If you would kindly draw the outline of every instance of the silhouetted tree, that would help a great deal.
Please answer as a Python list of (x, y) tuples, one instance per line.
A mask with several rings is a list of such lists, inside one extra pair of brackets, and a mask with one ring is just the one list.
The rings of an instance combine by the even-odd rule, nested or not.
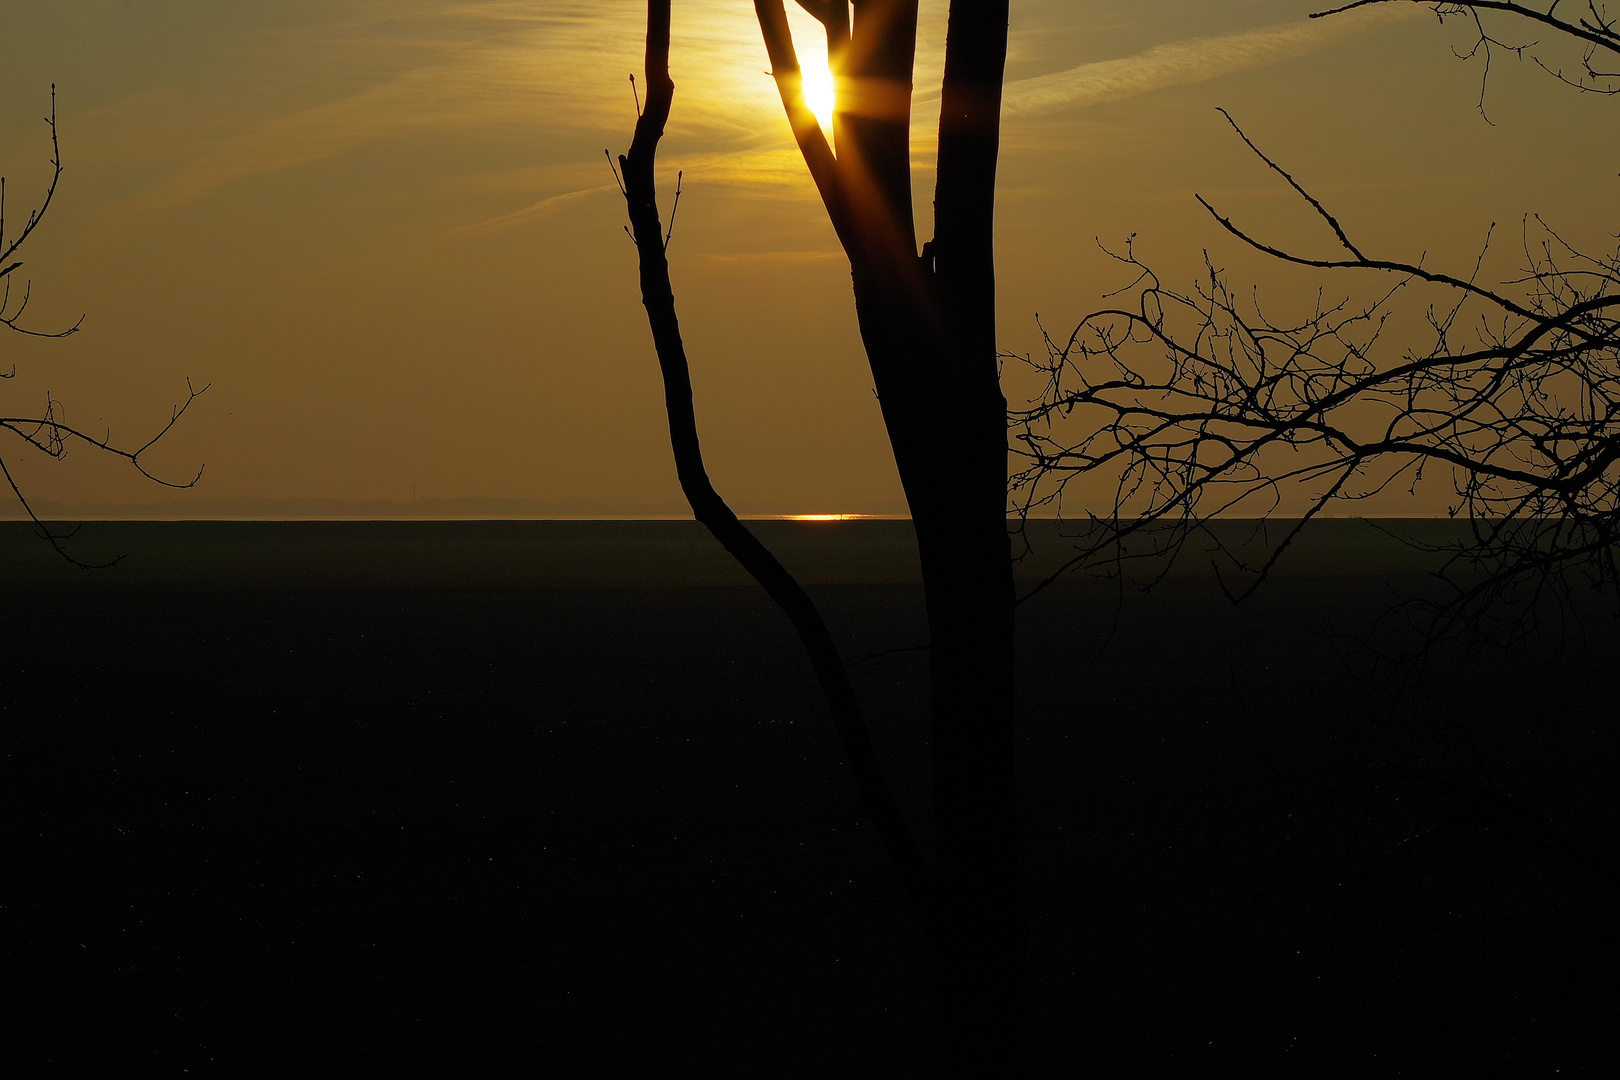
[[(0, 426), (19, 436), (32, 447), (57, 459), (65, 458), (70, 444), (77, 441), (129, 462), (142, 476), (169, 488), (190, 488), (201, 478), (202, 470), (186, 482), (167, 481), (147, 471), (140, 457), (170, 431), (190, 405), (208, 386), (195, 390), (187, 380), (188, 396), (185, 402), (173, 409), (168, 422), (151, 438), (134, 450), (122, 448), (112, 443), (110, 433), (98, 437), (69, 426), (61, 417), (61, 403), (48, 395), (43, 413), (33, 416), (0, 416)], [(55, 114), (55, 89), (52, 85), (50, 114), (44, 119), (50, 130), (52, 175), (44, 196), (16, 236), (7, 241), (5, 233), (5, 179), (0, 176), (0, 283), (0, 323), (13, 332), (33, 337), (64, 338), (78, 332), (83, 322), (83, 315), (70, 327), (52, 331), (33, 330), (23, 322), (31, 294), (31, 281), (25, 279), (17, 296), (13, 290), (14, 274), (25, 264), (16, 257), (42, 221), (55, 196), (63, 172)], [(19, 503), (57, 551), (77, 565), (84, 566), (61, 546), (65, 535), (54, 532), (39, 519), (1, 456), (0, 469)], [(14, 366), (0, 377), (13, 378), (16, 370)]]
[[(1206, 258), (1206, 275), (1187, 293), (1165, 287), (1128, 244), (1116, 256), (1136, 273), (1134, 306), (1094, 311), (1064, 337), (1045, 336), (1045, 357), (1021, 356), (1045, 382), (1031, 407), (1012, 413), (1021, 465), (1012, 481), (1024, 512), (1061, 506), (1064, 491), (1078, 476), (1100, 472), (1117, 480), (1111, 510), (1094, 515), (1070, 566), (1174, 554), (1195, 534), (1224, 545), (1207, 523), (1224, 514), (1272, 515), (1286, 488), (1305, 496), (1307, 504), (1252, 566), (1227, 549), (1249, 580), (1232, 591), (1239, 598), (1254, 589), (1308, 522), (1328, 508), (1421, 480), (1426, 470), (1448, 471), (1455, 489), (1449, 512), (1472, 525), (1468, 538), (1434, 548), (1447, 556), (1441, 574), (1453, 586), (1425, 630), (1489, 629), (1481, 620), (1501, 613), (1513, 628), (1541, 594), (1582, 579), (1602, 587), (1618, 582), (1614, 544), (1620, 540), (1620, 251), (1583, 252), (1537, 217), (1524, 222), (1522, 275), (1495, 286), (1480, 283), (1480, 262), (1463, 275), (1366, 253), (1328, 209), (1231, 123), (1246, 145), (1300, 196), (1332, 235), (1336, 253), (1314, 258), (1265, 243), (1198, 198), (1221, 226), (1248, 246), (1288, 265), (1331, 271), (1359, 270), (1394, 279), (1371, 304), (1325, 303), (1290, 319), (1275, 318)], [(1620, 54), (1620, 37), (1595, 3), (1573, 24), (1515, 3), (1432, 4), (1439, 13), (1474, 17), (1480, 49), (1505, 47), (1478, 22), (1480, 11), (1504, 11), (1535, 19), (1587, 44), (1581, 79), (1554, 74), (1587, 90), (1607, 75), (1593, 64), (1594, 49)], [(1395, 298), (1417, 292), (1426, 300), (1427, 336), (1397, 357), (1388, 357), (1384, 336)]]
[(704, 472), (656, 197), (653, 162), (674, 96), (668, 68), (670, 0), (649, 0), (646, 63), (647, 103), (628, 154), (620, 158), (633, 233), (640, 255), (642, 293), (661, 364), (679, 479), (696, 515), (784, 608), (801, 634), (831, 708), (867, 815), (886, 844), (929, 941), (938, 988), (945, 1069), (952, 1075), (988, 1077), (1017, 1073), (1027, 932), (1019, 904), (1015, 817), (1012, 641), (1014, 594), (1007, 523), (1007, 405), (1000, 389), (994, 318), (993, 206), (1008, 20), (1008, 0), (953, 0), (950, 10), (940, 121), (934, 238), (918, 251), (912, 212), (909, 131), (918, 0), (853, 0), (798, 0), (825, 28), (837, 95), (830, 141), (804, 100), (800, 69), (782, 0), (755, 0), (756, 11), (787, 118), (851, 266), (857, 318), (918, 540), (929, 621), (935, 851), (925, 864), (883, 778), (838, 652), (808, 597), (722, 502)]

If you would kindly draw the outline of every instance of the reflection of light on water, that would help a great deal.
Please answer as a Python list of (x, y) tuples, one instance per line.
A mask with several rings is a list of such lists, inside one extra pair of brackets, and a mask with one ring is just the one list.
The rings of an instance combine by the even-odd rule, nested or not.
[(856, 514), (792, 514), (783, 516), (783, 520), (798, 521), (821, 522), (856, 520), (868, 516)]
[(805, 63), (802, 71), (804, 92), (807, 105), (816, 116), (823, 130), (830, 132), (834, 106), (834, 86), (832, 76), (825, 62), (817, 63), (812, 60)]

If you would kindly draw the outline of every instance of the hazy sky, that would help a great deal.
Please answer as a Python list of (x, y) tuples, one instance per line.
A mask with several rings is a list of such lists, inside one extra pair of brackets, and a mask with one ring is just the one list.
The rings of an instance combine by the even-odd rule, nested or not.
[[(0, 157), (11, 229), (45, 187), (49, 144), (43, 116), (55, 81), (66, 175), (51, 215), (26, 250), (33, 326), (49, 330), (88, 313), (81, 334), (56, 343), (1, 337), (7, 413), (26, 414), (53, 392), (72, 422), (134, 442), (159, 425), (191, 379), (213, 385), (151, 463), (177, 474), (207, 462), (198, 498), (402, 499), (487, 496), (590, 503), (626, 512), (678, 506), (655, 360), (636, 293), (635, 255), (602, 149), (624, 150), (635, 118), (627, 74), (639, 68), (644, 7), (636, 0), (8, 0), (0, 11), (8, 53), (0, 75)], [(1466, 32), (1411, 4), (1313, 23), (1294, 0), (1014, 0), (998, 227), (1002, 347), (1034, 348), (1036, 312), (1052, 327), (1070, 324), (1126, 280), (1095, 245), (1138, 233), (1137, 247), (1171, 283), (1190, 283), (1205, 250), (1285, 299), (1316, 287), (1241, 254), (1192, 200), (1197, 191), (1266, 236), (1326, 251), (1325, 238), (1213, 111), (1224, 105), (1261, 145), (1328, 201), (1371, 252), (1466, 269), (1492, 220), (1504, 223), (1503, 277), (1523, 213), (1535, 210), (1579, 240), (1604, 239), (1620, 167), (1613, 102), (1562, 89), (1528, 63), (1499, 57), (1480, 119), (1480, 67), (1452, 59)], [(686, 180), (671, 256), (712, 475), (738, 508), (762, 513), (900, 510), (898, 487), (850, 308), (848, 271), (791, 144), (748, 0), (675, 0), (672, 68), (678, 91), (664, 153), (666, 211), (677, 167)], [(13, 442), (0, 448), (34, 495), (75, 504), (150, 502), (163, 492), (81, 449), (59, 466)], [(928, 207), (945, 0), (925, 0), (916, 132), (920, 208)]]

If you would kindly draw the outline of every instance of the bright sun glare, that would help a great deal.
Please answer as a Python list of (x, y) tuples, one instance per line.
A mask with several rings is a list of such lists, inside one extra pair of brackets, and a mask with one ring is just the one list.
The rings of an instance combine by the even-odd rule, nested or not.
[(810, 109), (814, 113), (823, 129), (830, 132), (834, 105), (834, 90), (832, 77), (826, 63), (806, 63), (802, 70), (803, 86), (806, 103)]

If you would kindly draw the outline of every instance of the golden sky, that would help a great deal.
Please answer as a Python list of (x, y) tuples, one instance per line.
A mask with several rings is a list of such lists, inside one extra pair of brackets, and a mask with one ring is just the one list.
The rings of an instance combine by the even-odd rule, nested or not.
[[(0, 337), (8, 414), (36, 410), (49, 389), (75, 424), (141, 441), (184, 396), (184, 376), (213, 385), (151, 463), (175, 474), (208, 464), (199, 489), (174, 497), (82, 449), (61, 465), (1, 444), (31, 495), (80, 508), (176, 499), (172, 513), (216, 499), (513, 498), (613, 514), (679, 510), (655, 360), (640, 309), (623, 207), (601, 151), (628, 146), (644, 15), (639, 0), (9, 0), (0, 14), (10, 49), (0, 76), (0, 160), (14, 226), (48, 181), (46, 111), (54, 81), (66, 174), (50, 217), (25, 249), (35, 327), (53, 329), (88, 313), (82, 333), (61, 342)], [(1065, 328), (1126, 280), (1096, 245), (1137, 233), (1137, 249), (1172, 284), (1190, 284), (1204, 251), (1286, 303), (1317, 285), (1244, 255), (1195, 204), (1196, 191), (1266, 237), (1326, 252), (1328, 238), (1235, 138), (1214, 109), (1225, 106), (1257, 142), (1329, 203), (1368, 252), (1466, 271), (1491, 221), (1502, 223), (1496, 277), (1508, 276), (1521, 216), (1536, 211), (1578, 240), (1603, 241), (1620, 165), (1613, 101), (1568, 92), (1528, 63), (1498, 57), (1480, 119), (1480, 67), (1452, 59), (1466, 32), (1408, 4), (1311, 23), (1294, 0), (1014, 0), (998, 224), (1002, 347), (1036, 348), (1035, 316)], [(848, 272), (787, 133), (748, 0), (675, 0), (674, 113), (662, 156), (666, 212), (677, 168), (686, 175), (671, 255), (711, 474), (743, 512), (883, 512), (903, 509), (849, 303)], [(924, 0), (916, 121), (918, 207), (927, 209), (945, 0)], [(801, 18), (803, 53), (818, 51)]]

